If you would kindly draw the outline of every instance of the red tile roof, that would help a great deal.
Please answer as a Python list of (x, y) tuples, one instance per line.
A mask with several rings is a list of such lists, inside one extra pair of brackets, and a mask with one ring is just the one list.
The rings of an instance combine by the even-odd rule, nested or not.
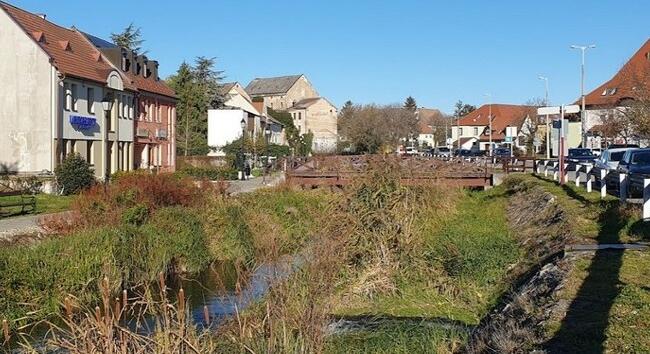
[[(505, 128), (509, 126), (515, 126), (520, 127), (532, 108), (533, 107), (520, 105), (498, 104), (491, 104), (492, 120), (493, 138), (496, 138), (497, 135), (505, 133)], [(457, 123), (461, 126), (489, 126), (488, 116), (490, 111), (490, 105), (486, 104), (468, 114)]]
[(0, 1), (0, 7), (10, 15), (16, 22), (51, 58), (55, 67), (63, 74), (106, 84), (108, 74), (115, 69), (106, 62), (98, 60), (98, 50), (90, 44), (86, 40), (78, 31), (61, 27), (46, 20), (41, 17)]
[[(647, 40), (644, 44), (614, 76), (614, 77), (585, 96), (586, 105), (607, 106), (613, 106), (619, 104), (621, 100), (628, 98), (634, 98), (639, 95), (634, 91), (639, 90), (647, 94), (650, 89), (650, 40)], [(582, 103), (579, 98), (577, 104)]]
[(162, 80), (155, 80), (157, 79), (152, 77), (148, 78), (145, 78), (140, 75), (133, 75), (131, 72), (126, 75), (131, 79), (139, 90), (162, 95), (165, 96), (176, 99), (176, 95), (175, 91), (171, 88)]

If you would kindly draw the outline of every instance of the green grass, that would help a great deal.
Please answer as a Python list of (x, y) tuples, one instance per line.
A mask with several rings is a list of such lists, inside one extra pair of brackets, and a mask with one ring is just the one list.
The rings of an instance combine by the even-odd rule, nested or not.
[(467, 324), (477, 324), (507, 287), (506, 276), (508, 265), (518, 261), (520, 254), (518, 247), (508, 228), (505, 212), (506, 200), (501, 188), (489, 191), (463, 194), (457, 206), (457, 213), (449, 218), (441, 220), (430, 219), (425, 216), (419, 221), (423, 223), (437, 223), (433, 228), (422, 228), (432, 233), (424, 235), (425, 242), (422, 251), (429, 272), (421, 273), (421, 268), (402, 269), (398, 281), (399, 294), (392, 296), (379, 296), (371, 300), (364, 298), (347, 299), (334, 311), (338, 315), (371, 315), (395, 317), (405, 317), (442, 318), (463, 322)]
[(325, 353), (339, 354), (356, 353), (401, 353), (405, 354), (428, 353), (450, 353), (464, 342), (467, 335), (465, 331), (447, 329), (415, 324), (399, 324), (390, 326), (384, 326), (370, 330), (363, 330), (332, 337), (325, 345)]
[[(43, 214), (54, 213), (69, 210), (71, 203), (75, 196), (59, 196), (41, 193), (36, 195), (36, 209), (33, 214)], [(2, 207), (0, 210), (0, 217), (11, 217), (23, 215), (20, 207)], [(20, 201), (20, 196), (4, 196), (0, 198), (0, 205), (4, 202)]]
[[(551, 351), (558, 350), (566, 352), (597, 352), (630, 353), (650, 352), (650, 308), (650, 253), (646, 251), (601, 251), (591, 255), (578, 256), (569, 274), (565, 285), (558, 295), (558, 300), (568, 305), (566, 313), (557, 314), (546, 326), (548, 342), (543, 345)], [(646, 241), (650, 239), (650, 224), (642, 222), (640, 206), (620, 204), (617, 198), (609, 196), (602, 201), (598, 193), (586, 193), (585, 189), (572, 185), (560, 186), (554, 182), (527, 176), (527, 180), (539, 185), (554, 195), (572, 220), (576, 220), (577, 231), (580, 238), (574, 242), (616, 243)]]
[(562, 186), (553, 181), (526, 175), (524, 179), (541, 186), (547, 191), (557, 196), (557, 201), (571, 217), (576, 236), (584, 243), (624, 243), (644, 241), (650, 241), (650, 227), (640, 221), (641, 209), (639, 205), (620, 205), (618, 198), (609, 195), (602, 201), (598, 192), (587, 193), (585, 188), (576, 186), (571, 183)]

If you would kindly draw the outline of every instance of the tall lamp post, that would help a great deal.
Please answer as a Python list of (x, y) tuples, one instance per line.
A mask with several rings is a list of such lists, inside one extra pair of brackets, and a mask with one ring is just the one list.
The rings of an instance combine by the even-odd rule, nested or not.
[[(108, 137), (108, 133), (109, 127), (111, 123), (112, 118), (113, 96), (109, 93), (102, 102), (102, 106), (104, 113), (105, 117), (104, 128), (104, 133), (102, 139), (103, 139), (102, 144), (103, 142), (104, 149), (106, 149)], [(104, 168), (104, 188), (106, 188), (106, 185), (109, 181), (110, 171), (110, 162), (108, 156), (108, 151), (104, 150), (104, 161), (105, 159)]]
[(492, 131), (493, 133), (492, 126), (492, 95), (488, 93), (484, 94), (484, 95), (488, 100), (488, 107), (489, 113), (488, 111), (489, 132), (489, 156), (492, 157), (493, 155), (493, 146)]
[[(550, 118), (548, 114), (547, 113), (545, 122), (546, 126), (546, 158), (550, 160)], [(549, 106), (549, 79), (546, 77), (540, 75), (538, 79), (544, 81), (545, 85), (545, 97), (544, 106), (547, 107)]]
[(246, 128), (246, 123), (245, 119), (242, 119), (240, 123), (242, 130), (241, 146), (240, 151), (241, 161), (240, 170), (241, 178), (240, 176), (241, 181), (246, 179), (245, 173), (246, 175), (245, 168), (245, 155), (244, 151)]
[(270, 139), (271, 135), (271, 131), (268, 119), (266, 125), (265, 129), (266, 145), (266, 160), (264, 168), (264, 171), (263, 184), (266, 180), (266, 176), (270, 165), (269, 164), (270, 159), (269, 152)]
[(583, 46), (577, 45), (571, 45), (571, 49), (579, 49), (581, 52), (581, 114), (581, 118), (582, 140), (582, 148), (586, 148), (586, 123), (585, 100), (584, 88), (585, 74), (585, 53), (587, 49), (592, 49), (596, 47), (593, 43), (590, 45)]

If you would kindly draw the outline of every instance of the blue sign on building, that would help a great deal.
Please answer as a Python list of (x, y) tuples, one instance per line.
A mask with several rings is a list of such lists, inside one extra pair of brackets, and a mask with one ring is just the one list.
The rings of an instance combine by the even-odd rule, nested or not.
[(96, 124), (96, 118), (80, 116), (70, 116), (69, 118), (70, 124), (81, 130), (86, 130), (91, 128), (95, 126)]

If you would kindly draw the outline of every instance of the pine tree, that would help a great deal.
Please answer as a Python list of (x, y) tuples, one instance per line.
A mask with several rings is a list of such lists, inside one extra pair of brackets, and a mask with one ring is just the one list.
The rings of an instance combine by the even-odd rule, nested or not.
[(405, 109), (415, 112), (417, 109), (417, 105), (416, 101), (412, 96), (408, 96), (405, 101), (404, 106)]
[(137, 54), (146, 54), (146, 51), (141, 53), (141, 45), (145, 42), (142, 38), (141, 32), (141, 28), (135, 26), (132, 22), (120, 33), (111, 33), (111, 39), (115, 45), (125, 48), (134, 52)]
[(459, 118), (463, 117), (468, 114), (477, 109), (476, 108), (476, 107), (472, 105), (463, 103), (460, 99), (455, 105), (454, 117)]

